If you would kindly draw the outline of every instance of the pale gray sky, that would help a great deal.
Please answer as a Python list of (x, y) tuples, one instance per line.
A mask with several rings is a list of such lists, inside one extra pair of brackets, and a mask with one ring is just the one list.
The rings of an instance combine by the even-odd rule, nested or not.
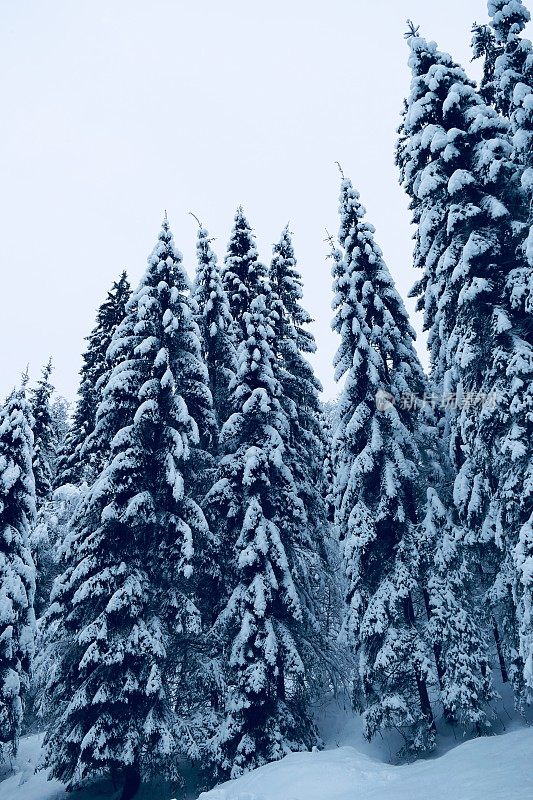
[(60, 394), (74, 398), (84, 338), (93, 326), (95, 312), (115, 277), (125, 268), (136, 286), (157, 236), (165, 207), (190, 274), (193, 270), (196, 224), (187, 211), (194, 210), (215, 237), (219, 260), (223, 259), (236, 206), (241, 203), (256, 231), (263, 260), (289, 219), (305, 286), (305, 304), (316, 320), (314, 330), (320, 350), (314, 362), (328, 398), (335, 395), (331, 363), (337, 340), (330, 330), (330, 263), (326, 260), (325, 227), (336, 234), (339, 176), (333, 161), (338, 160), (359, 190), (390, 268), (404, 299), (415, 278), (406, 198), (398, 185), (393, 153), (402, 100), (409, 88), (408, 49), (403, 38), (408, 16), (477, 77), (480, 65), (468, 65), (471, 22), (486, 20), (485, 0), (277, 0), (259, 3), (248, 0), (90, 0), (1, 0), (0, 83), (3, 122), (0, 132), (0, 245), (2, 278), (0, 293), (0, 395), (10, 390), (28, 361), (33, 380), (50, 354), (56, 363), (53, 378)]

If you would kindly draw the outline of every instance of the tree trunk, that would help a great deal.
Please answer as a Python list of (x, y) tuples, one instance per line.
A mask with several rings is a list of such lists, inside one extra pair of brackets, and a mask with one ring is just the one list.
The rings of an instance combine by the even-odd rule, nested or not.
[(120, 800), (133, 800), (139, 789), (141, 784), (141, 777), (139, 768), (137, 764), (127, 766), (124, 772), (124, 779), (123, 788)]
[[(426, 684), (422, 677), (418, 671), (416, 665), (413, 664), (416, 683), (419, 696), (422, 713), (427, 720), (430, 730), (436, 735), (436, 727), (430, 701), (429, 695)], [(415, 616), (414, 607), (411, 594), (408, 594), (404, 602), (406, 619), (411, 626), (415, 627)]]
[(280, 700), (286, 700), (286, 694), (285, 679), (282, 660), (278, 659), (278, 664), (277, 687), (277, 698)]
[[(433, 648), (438, 678), (439, 680), (439, 685), (442, 690), (443, 684), (444, 671), (441, 662), (441, 648), (439, 643), (433, 643)], [(427, 589), (423, 588), (423, 593), (424, 603), (428, 620), (431, 620), (431, 609), (429, 601), (429, 595)]]
[(493, 633), (496, 645), (500, 669), (503, 683), (507, 683), (509, 679), (507, 668), (505, 662), (501, 645), (501, 641), (498, 628), (496, 623), (493, 618)]

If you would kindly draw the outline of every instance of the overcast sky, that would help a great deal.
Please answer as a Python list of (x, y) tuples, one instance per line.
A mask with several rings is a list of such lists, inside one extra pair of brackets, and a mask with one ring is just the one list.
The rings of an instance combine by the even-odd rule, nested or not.
[[(74, 398), (84, 338), (93, 326), (95, 312), (115, 277), (126, 267), (134, 286), (140, 280), (166, 208), (177, 245), (184, 254), (189, 274), (193, 274), (196, 225), (188, 210), (195, 212), (214, 237), (219, 260), (223, 259), (236, 206), (241, 203), (257, 234), (261, 257), (266, 261), (284, 225), (290, 221), (305, 288), (305, 304), (313, 316), (319, 351), (314, 363), (328, 398), (336, 395), (331, 363), (337, 340), (330, 330), (331, 285), (324, 229), (336, 232), (339, 183), (336, 159), (359, 190), (403, 299), (416, 278), (411, 263), (412, 244), (406, 198), (397, 183), (394, 147), (402, 100), (409, 88), (408, 49), (403, 38), (408, 16), (421, 26), (421, 33), (449, 52), (477, 77), (480, 65), (468, 65), (471, 22), (486, 20), (485, 0), (224, 0), (90, 0), (1, 0), (0, 73), (3, 124), (0, 129), (0, 395), (9, 391), (28, 362), (32, 379), (51, 354), (55, 364), (53, 379), (60, 394)], [(421, 324), (410, 301), (406, 301), (418, 332)], [(417, 344), (425, 364), (423, 337)]]

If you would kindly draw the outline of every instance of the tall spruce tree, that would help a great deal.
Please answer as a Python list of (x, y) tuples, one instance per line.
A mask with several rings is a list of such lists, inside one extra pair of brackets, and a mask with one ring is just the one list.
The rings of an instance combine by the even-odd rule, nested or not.
[(512, 117), (516, 107), (516, 99), (520, 106), (523, 96), (515, 97), (515, 92), (518, 85), (522, 83), (532, 65), (528, 62), (531, 57), (531, 42), (520, 37), (531, 17), (530, 13), (521, 0), (488, 0), (487, 5), (490, 23), (498, 50), (495, 60), (494, 71), (496, 98), (496, 104), (499, 111), (508, 118)]
[(218, 424), (223, 424), (229, 413), (229, 385), (236, 368), (236, 352), (233, 336), (234, 332), (232, 316), (229, 307), (228, 299), (223, 285), (221, 272), (207, 231), (200, 223), (197, 241), (197, 269), (193, 289), (193, 297), (198, 309), (196, 318), (199, 327), (203, 359), (208, 371), (210, 388)]
[(106, 354), (116, 328), (125, 316), (125, 306), (131, 294), (131, 290), (125, 270), (114, 283), (105, 300), (97, 311), (95, 326), (87, 338), (87, 348), (83, 356), (77, 400), (71, 426), (61, 450), (56, 480), (56, 487), (68, 483), (79, 484), (84, 480), (90, 482), (102, 465), (107, 450), (97, 450), (90, 446), (89, 438), (94, 431), (96, 420), (96, 413), (101, 397), (101, 392), (106, 383), (112, 364), (107, 359)]
[(115, 365), (107, 382), (97, 414), (95, 440), (112, 443), (109, 458), (77, 510), (64, 546), (65, 570), (55, 583), (48, 619), (48, 640), (58, 664), (49, 676), (48, 701), (56, 710), (44, 744), (51, 775), (73, 787), (85, 778), (109, 772), (124, 777), (123, 800), (134, 796), (141, 779), (155, 769), (162, 773), (173, 773), (179, 747), (174, 733), (180, 724), (182, 678), (189, 650), (188, 638), (196, 636), (199, 624), (194, 595), (193, 570), (201, 564), (202, 542), (209, 535), (204, 516), (190, 495), (187, 476), (191, 448), (199, 442), (199, 425), (191, 414), (191, 408), (209, 412), (210, 396), (185, 273), (166, 219), (140, 285), (127, 304), (125, 318), (116, 330), (108, 352)]
[[(309, 612), (321, 629), (322, 641), (321, 652), (333, 639), (332, 630), (340, 603), (337, 594), (337, 581), (333, 580), (334, 563), (337, 559), (337, 547), (333, 543), (324, 493), (324, 465), (326, 445), (322, 428), (323, 417), (320, 399), (321, 386), (305, 354), (316, 352), (316, 345), (313, 334), (306, 328), (313, 320), (300, 303), (303, 296), (303, 282), (297, 266), (291, 234), (287, 224), (274, 248), (268, 275), (270, 290), (267, 296), (274, 336), (272, 346), (274, 354), (273, 370), (281, 389), (280, 402), (286, 414), (289, 426), (285, 439), (287, 444), (286, 462), (291, 470), (299, 496), (306, 510), (307, 529), (301, 537), (300, 551), (302, 560), (301, 575), (297, 582), (309, 608)], [(321, 682), (320, 675), (315, 675), (312, 682), (318, 686)], [(331, 680), (326, 668), (325, 681)]]
[(403, 183), (410, 195), (416, 225), (415, 263), (425, 271), (414, 291), (419, 296), (429, 334), (433, 378), (437, 391), (450, 398), (445, 417), (445, 434), (456, 473), (454, 498), (472, 546), (472, 564), (491, 601), (497, 641), (502, 639), (508, 666), (519, 692), (520, 677), (512, 559), (515, 545), (498, 531), (498, 504), (493, 502), (502, 473), (498, 457), (503, 441), (510, 435), (509, 416), (513, 394), (521, 388), (510, 371), (519, 370), (527, 378), (529, 350), (506, 288), (510, 272), (516, 268), (519, 233), (523, 230), (524, 202), (513, 162), (508, 123), (484, 103), (462, 69), (447, 55), (438, 51), (436, 45), (412, 34), (409, 39), (413, 77), (398, 152)]
[(31, 665), (34, 651), (35, 623), (33, 604), (35, 589), (35, 571), (29, 545), (30, 532), (35, 520), (36, 508), (35, 487), (32, 465), (33, 436), (31, 411), (23, 390), (14, 391), (0, 410), (0, 754), (15, 756), (22, 724), (25, 700), (29, 685)]
[(334, 257), (334, 330), (342, 337), (334, 360), (336, 380), (346, 376), (339, 403), (333, 451), (335, 474), (335, 521), (343, 548), (347, 608), (344, 625), (345, 635), (358, 660), (355, 679), (355, 703), (362, 709), (366, 735), (370, 737), (386, 728), (400, 728), (404, 733), (407, 751), (417, 752), (433, 748), (435, 728), (428, 687), (434, 680), (431, 653), (417, 619), (416, 598), (420, 588), (419, 542), (416, 496), (420, 456), (416, 442), (416, 414), (404, 406), (404, 398), (424, 396), (425, 379), (413, 346), (414, 335), (404, 307), (373, 237), (374, 228), (363, 220), (364, 210), (350, 180), (342, 180), (340, 203), (341, 221), (339, 239), (344, 258)]
[(51, 358), (43, 368), (38, 384), (30, 393), (30, 401), (33, 418), (33, 467), (36, 495), (38, 507), (48, 500), (51, 495), (54, 478), (54, 469), (56, 458), (56, 437), (51, 407), (51, 398), (55, 388), (50, 381), (50, 376), (53, 368)]
[(488, 105), (494, 105), (496, 101), (496, 89), (494, 77), (495, 73), (495, 63), (500, 51), (494, 33), (489, 25), (474, 23), (472, 30), (472, 60), (483, 58), (483, 73), (479, 89), (482, 97)]
[[(308, 748), (318, 740), (307, 707), (307, 665), (315, 659), (313, 619), (303, 592), (310, 580), (304, 576), (298, 550), (306, 543), (307, 517), (291, 468), (287, 435), (290, 424), (280, 400), (282, 387), (274, 372), (272, 315), (260, 293), (241, 317), (246, 334), (238, 348), (238, 370), (232, 385), (231, 403), (233, 412), (221, 430), (222, 456), (214, 486), (206, 498), (206, 515), (220, 539), (219, 551), (224, 563), (223, 583), (224, 603), (213, 628), (221, 672), (218, 706), (221, 722), (207, 744), (207, 756), (222, 773), (233, 776), (280, 757), (292, 750)], [(256, 284), (251, 293), (261, 288)]]
[(533, 310), (533, 108), (533, 47), (531, 41), (520, 36), (531, 17), (530, 13), (521, 0), (489, 0), (488, 7), (492, 27), (501, 52), (495, 63), (495, 85), (499, 108), (510, 119), (513, 136), (514, 158), (520, 175), (522, 187), (526, 196), (527, 222), (522, 236), (521, 249), (527, 260), (527, 267), (519, 268), (510, 271), (508, 282), (515, 305), (524, 304), (528, 314)]
[[(448, 722), (458, 723), (480, 735), (491, 725), (490, 701), (496, 696), (492, 686), (491, 659), (486, 630), (480, 610), (483, 600), (476, 573), (472, 573), (464, 529), (457, 522), (453, 507), (453, 501), (447, 488), (451, 471), (447, 468), (444, 473), (426, 481), (429, 485), (421, 525), (419, 553), (423, 587), (422, 591), (428, 622), (428, 633), (433, 649), (439, 681), (440, 699)], [(434, 441), (425, 442), (425, 456), (434, 449)], [(446, 463), (445, 457), (441, 455), (442, 463)]]
[(234, 217), (234, 226), (231, 234), (222, 275), (223, 285), (229, 301), (230, 311), (234, 321), (234, 339), (236, 346), (246, 335), (244, 319), (244, 313), (249, 311), (252, 300), (265, 290), (267, 275), (267, 269), (259, 260), (255, 236), (241, 206), (239, 206)]

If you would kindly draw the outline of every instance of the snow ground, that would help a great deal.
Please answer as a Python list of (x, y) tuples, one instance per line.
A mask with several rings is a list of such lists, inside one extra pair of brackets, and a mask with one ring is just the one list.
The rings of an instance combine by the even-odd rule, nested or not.
[(533, 797), (533, 728), (523, 728), (498, 736), (493, 736), (467, 741), (437, 758), (420, 761), (408, 765), (394, 766), (382, 762), (349, 746), (319, 752), (291, 754), (281, 761), (269, 764), (201, 795), (198, 800), (529, 800)]
[[(399, 767), (387, 763), (392, 755), (391, 744), (383, 739), (371, 744), (363, 740), (359, 720), (350, 712), (332, 704), (322, 712), (322, 729), (327, 749), (319, 752), (291, 754), (281, 761), (264, 766), (234, 781), (223, 784), (199, 795), (198, 800), (533, 800), (533, 727), (526, 727), (515, 718), (509, 722), (505, 733), (457, 743), (452, 734), (440, 738), (439, 756)], [(42, 734), (23, 738), (12, 774), (0, 781), (0, 800), (113, 800), (118, 794), (105, 782), (79, 792), (67, 793), (58, 781), (47, 781), (45, 771), (36, 769), (40, 758)], [(193, 800), (198, 796), (191, 787), (186, 794), (174, 794), (167, 785), (151, 785), (142, 788), (137, 800)]]

